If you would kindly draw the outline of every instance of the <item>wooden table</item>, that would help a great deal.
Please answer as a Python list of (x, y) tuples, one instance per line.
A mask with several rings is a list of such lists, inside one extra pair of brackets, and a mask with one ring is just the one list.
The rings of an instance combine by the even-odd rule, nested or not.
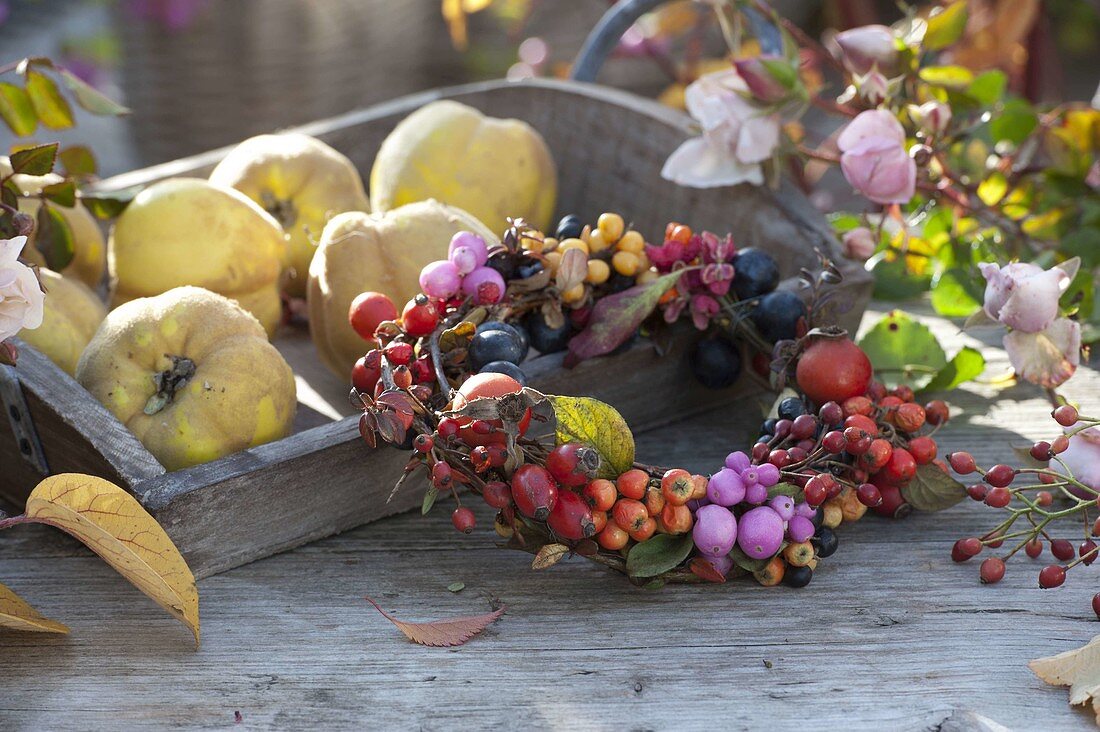
[[(176, 727), (435, 729), (465, 728), (634, 729), (706, 728), (971, 730), (1092, 728), (1090, 712), (1068, 708), (1066, 691), (1042, 685), (1026, 667), (1027, 660), (1080, 646), (1100, 630), (1088, 602), (1097, 585), (1089, 569), (1075, 570), (1064, 588), (1042, 592), (1037, 586), (1038, 560), (1015, 559), (1000, 585), (980, 586), (975, 562), (953, 565), (948, 556), (952, 540), (993, 527), (994, 511), (968, 501), (946, 512), (897, 522), (870, 517), (842, 532), (840, 550), (822, 565), (807, 589), (761, 588), (752, 582), (643, 591), (578, 558), (532, 573), (529, 555), (495, 549), (486, 528), (466, 537), (455, 534), (445, 512), (394, 517), (200, 582), (203, 648), (194, 652), (188, 632), (82, 548), (52, 530), (22, 527), (0, 535), (0, 578), (46, 614), (72, 626), (68, 638), (0, 631), (0, 729)], [(967, 447), (982, 461), (1011, 460), (1010, 445), (1050, 436), (1049, 407), (1037, 389), (1021, 385), (1000, 391), (971, 384), (953, 400), (960, 414), (942, 435), (942, 451)], [(750, 443), (760, 410), (754, 402), (639, 437), (640, 457), (712, 471), (731, 447)], [(413, 646), (362, 599), (366, 593), (402, 619), (425, 620), (486, 611), (491, 596), (508, 604), (507, 614), (478, 638), (455, 650)], [(1094, 402), (1100, 375), (1083, 368), (1065, 393)], [(927, 317), (950, 351), (973, 340), (945, 321)], [(995, 376), (1007, 363), (993, 333), (983, 346)], [(455, 595), (445, 588), (459, 580), (466, 588)]]

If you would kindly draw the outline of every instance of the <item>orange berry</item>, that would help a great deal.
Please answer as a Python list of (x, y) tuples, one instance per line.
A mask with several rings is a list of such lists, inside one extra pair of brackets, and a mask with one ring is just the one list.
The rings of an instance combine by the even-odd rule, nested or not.
[(623, 497), (640, 500), (644, 497), (649, 480), (649, 475), (640, 469), (631, 469), (621, 474), (616, 481), (618, 491)]
[(693, 525), (693, 518), (690, 509), (685, 505), (675, 506), (677, 505), (667, 504), (661, 513), (661, 522), (662, 526), (667, 533), (674, 534), (684, 534), (691, 530)]
[(615, 504), (612, 511), (612, 517), (615, 523), (629, 532), (639, 529), (650, 518), (645, 505), (639, 500), (627, 498), (621, 498)]
[(706, 493), (709, 482), (709, 479), (705, 476), (696, 474), (692, 476), (693, 486), (693, 491), (691, 495), (691, 500), (700, 500), (706, 497)]
[(661, 483), (661, 490), (666, 500), (673, 505), (682, 505), (687, 503), (691, 498), (695, 490), (695, 483), (691, 474), (682, 469), (671, 469), (664, 474)]
[(642, 523), (640, 527), (632, 531), (628, 531), (629, 537), (638, 542), (643, 542), (650, 538), (656, 531), (657, 526), (655, 518), (649, 517)]
[(666, 504), (666, 499), (661, 490), (655, 487), (651, 487), (647, 490), (644, 502), (650, 516), (658, 516), (664, 508)]
[(680, 224), (676, 222), (670, 222), (666, 227), (665, 237), (666, 241), (670, 240), (679, 242), (685, 244), (689, 242), (693, 234), (692, 229), (685, 225)]
[(596, 479), (588, 483), (583, 492), (583, 496), (593, 511), (606, 511), (611, 510), (618, 496), (618, 492), (614, 483), (605, 479)]
[(608, 523), (608, 519), (607, 512), (602, 510), (591, 511), (592, 521), (595, 532), (598, 533), (602, 531)]
[(604, 549), (612, 551), (616, 551), (625, 547), (631, 538), (628, 533), (614, 522), (609, 520), (601, 531), (597, 534), (597, 543)]

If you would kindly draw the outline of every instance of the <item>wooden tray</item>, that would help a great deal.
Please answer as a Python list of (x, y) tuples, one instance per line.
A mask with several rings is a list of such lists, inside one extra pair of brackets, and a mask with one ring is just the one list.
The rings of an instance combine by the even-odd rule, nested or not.
[[(132, 434), (72, 379), (24, 343), (19, 368), (2, 367), (10, 401), (21, 392), (26, 404), (0, 423), (0, 495), (19, 505), (42, 476), (42, 462), (50, 473), (87, 471), (126, 486), (161, 523), (201, 578), (421, 504), (422, 490), (411, 484), (390, 503), (384, 502), (408, 455), (385, 445), (372, 451), (362, 442), (346, 399), (347, 384), (320, 366), (306, 332), (289, 328), (275, 340), (297, 374), (300, 409), (291, 437), (184, 470), (167, 472)], [(704, 190), (681, 188), (659, 177), (666, 156), (693, 133), (687, 116), (625, 92), (573, 82), (535, 81), (521, 83), (489, 82), (419, 94), (299, 128), (348, 155), (366, 179), (377, 150), (389, 131), (410, 112), (435, 99), (457, 99), (494, 116), (523, 118), (544, 134), (559, 168), (559, 213), (576, 213), (591, 221), (603, 210), (621, 211), (647, 237), (659, 235), (668, 220), (679, 220), (720, 233), (733, 232), (737, 245), (765, 247), (776, 256), (789, 288), (800, 267), (816, 267), (815, 247), (832, 257), (842, 269), (849, 309), (843, 323), (853, 330), (870, 296), (871, 279), (861, 266), (841, 258), (827, 224), (798, 191), (785, 186), (777, 191), (749, 186)], [(615, 405), (636, 429), (647, 429), (762, 388), (747, 372), (739, 384), (717, 393), (694, 384), (684, 354), (691, 338), (678, 337), (670, 353), (660, 358), (644, 340), (618, 356), (591, 360), (570, 371), (561, 368), (561, 354), (539, 357), (524, 364), (533, 386), (550, 393), (594, 396)], [(179, 175), (206, 176), (228, 148), (115, 177), (102, 183), (104, 189), (117, 189)], [(25, 428), (32, 422), (41, 446), (40, 454)]]

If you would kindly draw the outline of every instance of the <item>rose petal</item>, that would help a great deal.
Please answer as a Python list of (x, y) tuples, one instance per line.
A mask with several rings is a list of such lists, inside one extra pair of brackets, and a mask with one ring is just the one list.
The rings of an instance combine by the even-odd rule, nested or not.
[(1011, 363), (1020, 378), (1046, 388), (1056, 388), (1071, 377), (1079, 364), (1081, 340), (1080, 327), (1078, 323), (1067, 318), (1060, 318), (1051, 323), (1043, 332), (1031, 333), (1015, 330), (1004, 335), (1003, 343)]
[(27, 242), (27, 236), (17, 236), (7, 240), (0, 239), (0, 268), (8, 268), (15, 264)]
[(663, 178), (684, 186), (703, 188), (719, 187), (747, 183), (762, 185), (764, 181), (761, 166), (742, 164), (731, 155), (716, 149), (703, 138), (692, 138), (681, 144), (666, 161), (661, 173)]
[(1061, 294), (1070, 282), (1065, 272), (1059, 269), (1040, 270), (1023, 278), (1015, 278), (1015, 284), (999, 313), (999, 320), (1008, 327), (1030, 333), (1036, 333), (1048, 327), (1057, 316), (1059, 311), (1058, 302)]
[(1094, 428), (1090, 428), (1074, 435), (1069, 441), (1069, 447), (1058, 456), (1066, 466), (1073, 474), (1075, 478), (1094, 490), (1100, 491), (1100, 432)]
[(904, 129), (893, 114), (886, 110), (876, 109), (862, 112), (848, 124), (837, 139), (837, 146), (842, 152), (846, 152), (865, 139), (878, 138), (894, 141), (899, 145), (904, 146), (905, 140), (905, 134)]

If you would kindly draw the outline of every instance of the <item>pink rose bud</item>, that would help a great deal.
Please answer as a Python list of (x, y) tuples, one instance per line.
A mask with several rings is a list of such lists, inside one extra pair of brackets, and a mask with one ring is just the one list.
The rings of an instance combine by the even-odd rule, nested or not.
[(875, 237), (868, 227), (857, 227), (844, 234), (842, 238), (843, 252), (846, 257), (859, 261), (865, 261), (874, 254), (876, 247)]
[(849, 29), (838, 34), (835, 39), (842, 52), (845, 65), (854, 73), (865, 74), (876, 67), (886, 73), (893, 71), (898, 59), (898, 49), (894, 35), (890, 28), (876, 24)]
[(909, 105), (909, 112), (914, 122), (922, 129), (931, 134), (940, 134), (944, 132), (950, 123), (952, 116), (951, 108), (946, 104), (933, 100), (919, 106)]
[(915, 193), (916, 165), (907, 152), (905, 131), (893, 114), (885, 110), (869, 110), (860, 113), (842, 132), (836, 141), (841, 153), (841, 166), (844, 176), (855, 189), (872, 201), (880, 204), (907, 203)]
[(761, 56), (735, 60), (734, 65), (738, 73), (744, 81), (755, 99), (766, 104), (773, 104), (781, 101), (790, 96), (798, 77), (797, 72), (784, 57), (776, 55), (763, 55)]
[(861, 98), (871, 105), (879, 105), (889, 96), (890, 88), (890, 82), (883, 74), (876, 70), (872, 70), (865, 75), (856, 78), (856, 85)]
[(978, 265), (987, 283), (984, 298), (984, 309), (990, 317), (1015, 330), (1031, 333), (1037, 333), (1047, 328), (1059, 314), (1059, 299), (1070, 283), (1071, 278), (1065, 270), (1057, 267), (1046, 270), (1032, 263), (1015, 262), (1001, 267), (991, 263), (982, 263)]

